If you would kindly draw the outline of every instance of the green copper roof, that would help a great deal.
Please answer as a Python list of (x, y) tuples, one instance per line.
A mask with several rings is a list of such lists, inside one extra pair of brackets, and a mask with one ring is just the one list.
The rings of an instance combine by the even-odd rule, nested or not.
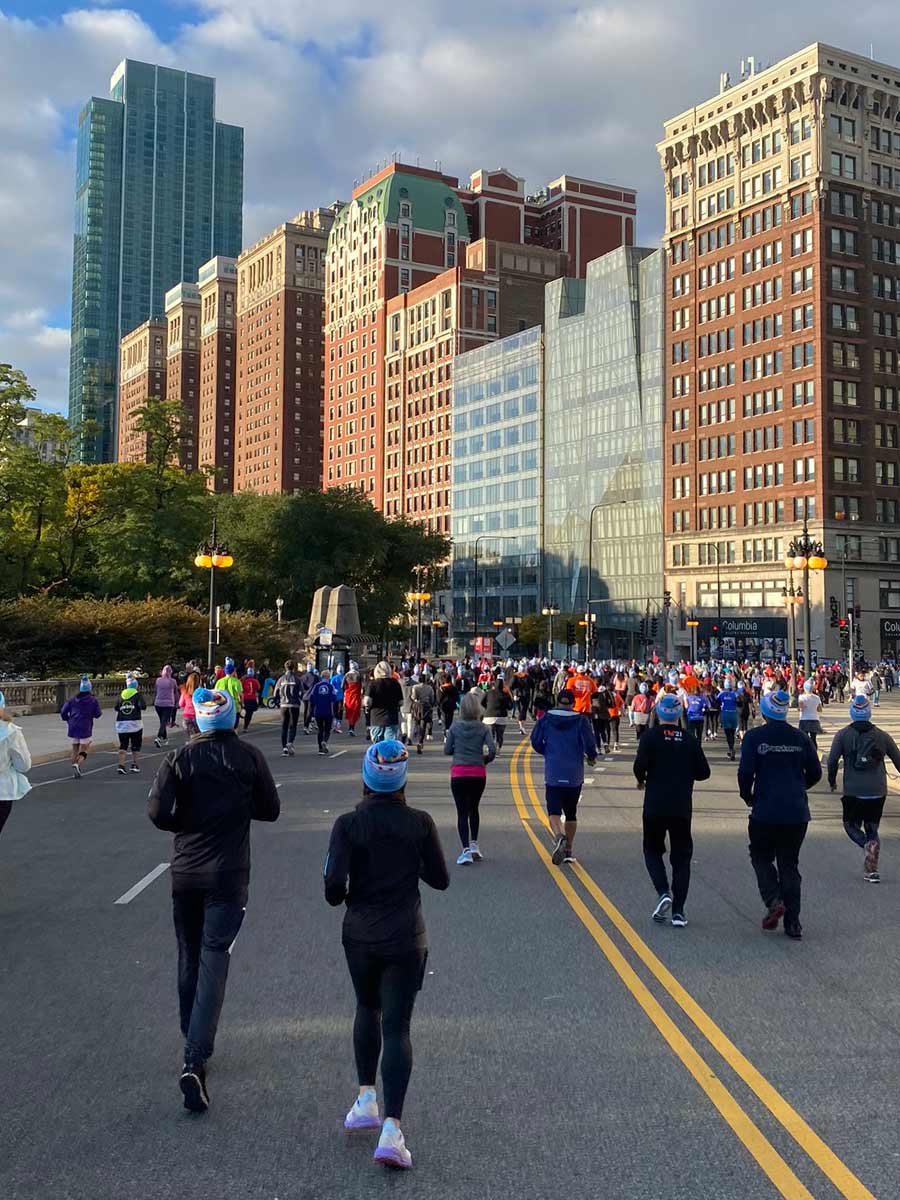
[(436, 179), (397, 172), (373, 185), (340, 211), (335, 221), (330, 239), (351, 220), (355, 205), (361, 209), (372, 208), (376, 209), (375, 224), (399, 222), (401, 200), (411, 203), (412, 220), (416, 228), (442, 233), (446, 225), (445, 217), (448, 210), (456, 213), (456, 228), (458, 239), (469, 240), (468, 225), (465, 213), (457, 195), (448, 185)]

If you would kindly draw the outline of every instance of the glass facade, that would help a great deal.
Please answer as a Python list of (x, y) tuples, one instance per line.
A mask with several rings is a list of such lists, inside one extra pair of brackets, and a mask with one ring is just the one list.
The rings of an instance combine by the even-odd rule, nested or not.
[[(491, 621), (531, 614), (539, 608), (542, 453), (541, 329), (537, 326), (455, 357), (453, 374), (452, 529), (453, 542), (451, 631), (462, 637), (473, 632), (477, 589), (479, 632), (492, 633)], [(476, 547), (479, 583), (475, 588)]]
[[(647, 609), (658, 618), (659, 638), (664, 624), (659, 618), (663, 584), (662, 490), (663, 472), (661, 453), (663, 402), (662, 323), (664, 311), (663, 256), (659, 251), (625, 246), (589, 263), (585, 281), (563, 279), (547, 284), (545, 312), (543, 598), (563, 611), (585, 611), (589, 558), (595, 651), (603, 656), (624, 655), (638, 650), (639, 624)], [(589, 557), (589, 527), (593, 535)]]
[(92, 98), (80, 113), (77, 149), (69, 401), (70, 422), (96, 421), (97, 434), (82, 438), (78, 453), (83, 461), (107, 461), (115, 456), (116, 377), (119, 339), (146, 320), (163, 316), (165, 293), (178, 282), (195, 281), (200, 266), (217, 255), (237, 257), (242, 245), (243, 130), (215, 121), (215, 82), (212, 78), (125, 59), (112, 77), (109, 100)]

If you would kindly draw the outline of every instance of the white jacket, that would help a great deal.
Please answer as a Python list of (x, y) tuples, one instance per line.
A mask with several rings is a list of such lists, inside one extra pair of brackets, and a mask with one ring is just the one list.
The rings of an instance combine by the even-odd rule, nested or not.
[(0, 801), (13, 801), (24, 796), (32, 788), (24, 773), (31, 769), (32, 761), (22, 728), (9, 722), (0, 720)]

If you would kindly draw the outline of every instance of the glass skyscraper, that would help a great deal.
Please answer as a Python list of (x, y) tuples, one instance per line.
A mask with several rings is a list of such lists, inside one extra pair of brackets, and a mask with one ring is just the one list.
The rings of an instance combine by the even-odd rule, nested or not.
[(237, 258), (242, 241), (243, 129), (215, 121), (215, 79), (125, 59), (111, 76), (110, 99), (91, 98), (80, 113), (77, 145), (69, 409), (71, 423), (96, 422), (96, 434), (81, 437), (79, 455), (83, 461), (109, 461), (115, 453), (118, 346), (120, 338), (146, 320), (164, 316), (164, 294), (177, 283), (195, 281), (200, 266), (217, 255)]
[(604, 656), (622, 656), (637, 651), (641, 617), (656, 616), (659, 642), (665, 625), (660, 616), (663, 584), (662, 497), (663, 471), (661, 452), (663, 395), (662, 318), (664, 310), (663, 255), (648, 249), (625, 246), (589, 263), (585, 280), (561, 279), (548, 284), (545, 292), (543, 601), (569, 613), (586, 611), (589, 559), (595, 651)]

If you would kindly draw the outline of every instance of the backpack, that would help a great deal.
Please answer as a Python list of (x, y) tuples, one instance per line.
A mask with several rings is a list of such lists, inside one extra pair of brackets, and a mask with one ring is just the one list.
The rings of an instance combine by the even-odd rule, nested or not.
[(884, 754), (879, 744), (876, 730), (867, 730), (856, 734), (851, 751), (852, 767), (857, 771), (863, 773), (879, 769), (884, 761)]

